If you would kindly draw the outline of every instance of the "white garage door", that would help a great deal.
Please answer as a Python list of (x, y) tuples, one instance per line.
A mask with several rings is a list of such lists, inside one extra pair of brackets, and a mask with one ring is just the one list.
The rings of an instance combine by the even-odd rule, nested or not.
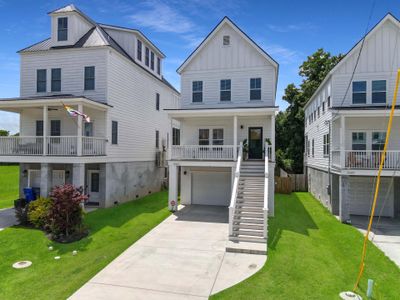
[[(350, 177), (349, 180), (350, 213), (356, 215), (362, 215), (367, 216), (369, 215), (372, 202), (375, 190), (375, 182), (374, 178), (370, 177)], [(379, 195), (375, 212), (375, 216), (379, 216), (382, 209), (382, 212), (381, 216), (393, 217), (394, 211), (394, 201), (393, 184), (391, 184), (391, 178), (382, 178), (381, 182)], [(390, 191), (388, 191), (390, 187)]]
[(192, 204), (209, 205), (229, 206), (231, 194), (231, 174), (228, 172), (192, 172)]

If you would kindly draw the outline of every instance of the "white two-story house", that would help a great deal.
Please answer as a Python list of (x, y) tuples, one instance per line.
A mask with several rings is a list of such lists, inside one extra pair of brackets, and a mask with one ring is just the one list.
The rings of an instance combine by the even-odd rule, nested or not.
[[(339, 215), (341, 220), (345, 222), (351, 220), (351, 215), (369, 215), (374, 194), (377, 173), (385, 141), (388, 122), (397, 72), (400, 67), (400, 22), (389, 13), (360, 42), (356, 44), (330, 72), (305, 106), (305, 153), (309, 184), (309, 191), (317, 198), (334, 214)], [(375, 216), (395, 217), (400, 215), (400, 112), (396, 106), (394, 121), (386, 155)]]
[(176, 209), (178, 202), (178, 186), (180, 186), (180, 204), (185, 205), (210, 205), (230, 207), (230, 239), (265, 240), (265, 228), (267, 212), (274, 214), (274, 176), (275, 114), (278, 109), (275, 105), (275, 99), (278, 69), (278, 64), (226, 16), (211, 32), (177, 70), (181, 77), (181, 104), (179, 109), (167, 109), (173, 130), (180, 133), (179, 138), (170, 139), (169, 163), (170, 175), (169, 205), (171, 209)]
[[(69, 183), (84, 187), (92, 203), (104, 207), (132, 199), (160, 190), (166, 173), (162, 160), (169, 139), (168, 132), (169, 121), (165, 108), (178, 107), (179, 93), (163, 78), (162, 65), (164, 54), (138, 30), (96, 23), (72, 4), (49, 13), (51, 24), (51, 36), (45, 40), (19, 51), (21, 63), (20, 97), (11, 99), (0, 99), (0, 110), (20, 114), (20, 136), (0, 138), (0, 162), (19, 162), (21, 198), (25, 187), (35, 188), (43, 196), (47, 196), (54, 186)], [(81, 117), (71, 117), (65, 109), (64, 104), (89, 116), (91, 122), (87, 122)]]

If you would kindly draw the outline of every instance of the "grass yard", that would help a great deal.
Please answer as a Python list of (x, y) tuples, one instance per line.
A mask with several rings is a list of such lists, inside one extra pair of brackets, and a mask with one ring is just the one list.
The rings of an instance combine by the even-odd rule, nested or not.
[(13, 201), (17, 199), (19, 196), (19, 166), (0, 166), (0, 209), (4, 208), (13, 207)]
[[(264, 267), (252, 277), (241, 283), (216, 295), (211, 299), (334, 299), (338, 299), (339, 292), (352, 289), (357, 276), (362, 247), (363, 237), (355, 228), (340, 223), (308, 193), (294, 193), (290, 195), (276, 195), (276, 216), (270, 219), (269, 230), (268, 260)], [(366, 300), (367, 278), (375, 279), (373, 299), (400, 299), (400, 270), (374, 246), (370, 243), (367, 253), (365, 272), (358, 292)]]
[[(50, 242), (41, 231), (37, 230), (14, 227), (6, 229), (0, 233), (0, 299), (65, 299), (79, 288), (132, 244), (170, 215), (167, 206), (167, 192), (161, 192), (150, 195), (138, 200), (107, 209), (103, 209), (87, 214), (85, 221), (90, 230), (90, 236), (80, 241), (66, 245), (59, 244)], [(20, 260), (30, 260), (34, 264), (27, 269), (16, 270), (11, 267), (13, 263)], [(72, 250), (78, 250), (78, 256), (72, 256)], [(49, 245), (55, 246), (53, 251), (48, 250)], [(60, 260), (53, 259), (57, 255), (61, 256)]]

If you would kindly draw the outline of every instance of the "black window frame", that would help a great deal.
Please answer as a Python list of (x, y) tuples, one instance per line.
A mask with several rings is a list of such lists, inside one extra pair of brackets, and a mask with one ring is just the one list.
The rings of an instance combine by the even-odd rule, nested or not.
[(50, 123), (50, 136), (58, 137), (61, 136), (61, 120), (51, 120)]
[(259, 77), (255, 78), (250, 78), (250, 101), (254, 101), (261, 100), (262, 98), (261, 92), (262, 90), (262, 85), (261, 78)]
[(231, 101), (231, 79), (221, 79), (220, 82), (220, 101), (222, 102)]
[(192, 102), (195, 103), (202, 103), (203, 101), (203, 81), (192, 81)]
[(160, 147), (159, 134), (159, 130), (156, 130), (155, 133), (155, 145), (156, 149), (159, 149)]
[[(198, 138), (198, 144), (201, 145), (206, 146), (210, 145), (210, 129), (208, 128), (199, 128), (198, 133), (199, 133)], [(203, 133), (205, 134), (203, 137)]]
[(61, 81), (62, 79), (61, 68), (52, 68), (51, 71), (51, 92), (61, 92)]
[[(45, 93), (47, 90), (47, 70), (45, 69), (37, 69), (36, 72), (36, 89), (37, 93)], [(44, 77), (43, 79), (43, 75), (44, 73)]]
[(111, 136), (111, 144), (114, 145), (118, 145), (118, 121), (112, 121)]
[(57, 18), (57, 41), (67, 41), (68, 39), (68, 17), (61, 17)]
[(330, 152), (330, 138), (329, 133), (323, 135), (323, 155), (324, 157), (328, 157)]
[(96, 71), (95, 70), (95, 66), (85, 66), (84, 69), (84, 90), (86, 91), (91, 90), (95, 90), (95, 75)]
[[(352, 104), (360, 105), (368, 103), (367, 102), (367, 81), (363, 80), (359, 81), (353, 81), (352, 84)], [(362, 85), (364, 85), (365, 86), (363, 90), (361, 86)]]
[(230, 36), (228, 35), (224, 35), (223, 38), (223, 46), (229, 46), (230, 44)]
[(155, 55), (153, 51), (151, 51), (150, 54), (150, 66), (151, 70), (154, 70)]
[[(215, 145), (224, 145), (224, 129), (222, 128), (213, 128), (212, 131), (212, 144)], [(218, 136), (218, 133), (221, 133), (221, 136)]]
[(43, 120), (36, 120), (36, 125), (35, 132), (37, 137), (42, 137), (44, 133), (44, 125)]
[(140, 61), (142, 61), (142, 42), (139, 40), (137, 40), (137, 59)]
[(161, 75), (161, 61), (160, 57), (157, 57), (157, 74), (160, 75)]
[(311, 148), (312, 152), (312, 157), (316, 156), (315, 155), (315, 141), (313, 138), (311, 142), (312, 142), (312, 150)]
[[(367, 147), (367, 133), (364, 131), (356, 131), (352, 132), (352, 150), (357, 151), (366, 151)], [(362, 140), (359, 138), (362, 134), (364, 137), (363, 142), (361, 143)]]
[[(387, 81), (385, 80), (372, 80), (371, 85), (371, 103), (374, 104), (385, 104), (387, 101)], [(385, 87), (384, 89), (377, 89), (376, 85), (383, 82)]]
[(158, 93), (156, 93), (156, 110), (159, 111), (160, 109), (160, 94)]
[(174, 127), (172, 130), (172, 145), (180, 145), (180, 129)]
[(150, 61), (150, 49), (147, 47), (145, 47), (145, 64), (148, 68), (149, 67)]

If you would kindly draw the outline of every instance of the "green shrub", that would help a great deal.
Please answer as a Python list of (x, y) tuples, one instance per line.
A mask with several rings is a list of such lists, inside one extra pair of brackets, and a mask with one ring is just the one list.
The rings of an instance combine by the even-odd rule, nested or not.
[(53, 199), (41, 197), (36, 200), (31, 202), (29, 206), (28, 213), (28, 219), (31, 224), (37, 228), (43, 229), (44, 230), (48, 230), (48, 229), (50, 225), (49, 214), (53, 203)]

